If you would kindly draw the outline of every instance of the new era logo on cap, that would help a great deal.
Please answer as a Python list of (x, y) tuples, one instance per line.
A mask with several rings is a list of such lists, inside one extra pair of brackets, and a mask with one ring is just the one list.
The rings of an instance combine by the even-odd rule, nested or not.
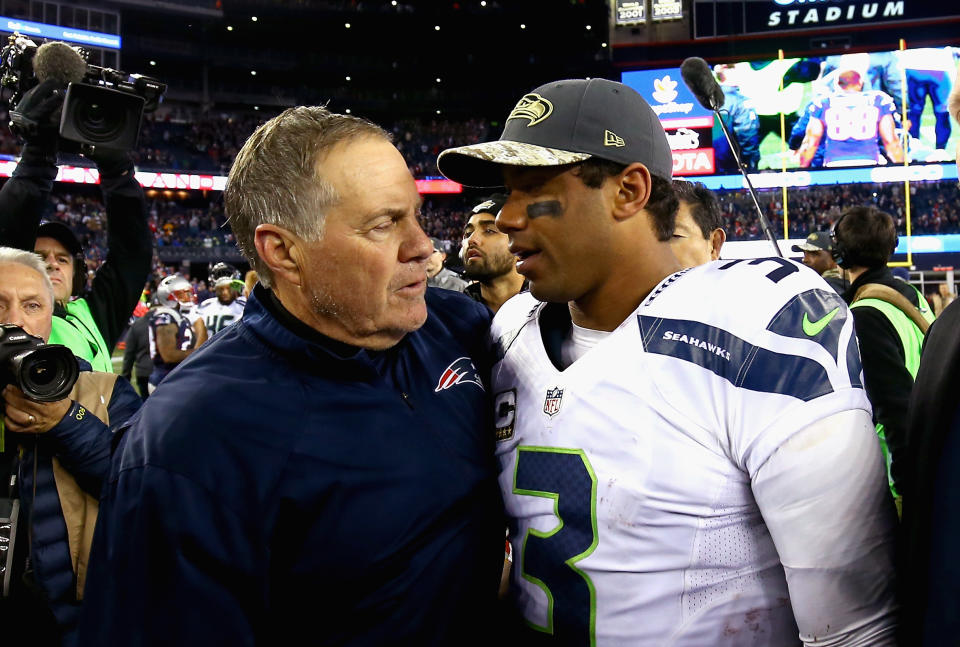
[(624, 140), (620, 137), (614, 133), (608, 130), (605, 130), (604, 135), (604, 146), (609, 146), (622, 147), (626, 145)]
[(643, 164), (655, 175), (668, 180), (672, 178), (673, 157), (670, 147), (658, 117), (642, 97), (628, 86), (604, 79), (556, 81), (540, 87), (522, 97), (508, 116), (500, 140), (445, 150), (438, 158), (438, 169), (448, 178), (469, 186), (501, 186), (503, 182), (501, 166), (545, 167), (572, 164), (596, 157), (626, 165), (638, 162)]

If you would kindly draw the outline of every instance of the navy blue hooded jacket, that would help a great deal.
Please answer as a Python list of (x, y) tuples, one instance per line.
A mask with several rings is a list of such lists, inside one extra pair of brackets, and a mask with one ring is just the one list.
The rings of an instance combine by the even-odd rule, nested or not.
[(424, 326), (387, 351), (369, 352), (329, 340), (292, 318), (268, 291), (258, 285), (240, 321), (219, 334), (172, 371), (134, 419), (117, 449), (101, 506), (88, 579), (80, 641), (87, 645), (446, 645), (462, 643), (489, 629), (503, 561), (504, 518), (494, 467), (491, 406), (470, 359), (483, 375), (488, 310), (456, 292), (427, 289), (428, 319)]

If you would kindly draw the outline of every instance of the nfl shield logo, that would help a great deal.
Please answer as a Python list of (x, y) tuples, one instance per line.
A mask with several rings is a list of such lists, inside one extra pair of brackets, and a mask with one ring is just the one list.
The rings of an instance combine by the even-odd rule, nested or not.
[(561, 406), (563, 394), (563, 389), (556, 387), (547, 390), (543, 408), (543, 412), (552, 418), (554, 416), (559, 412)]

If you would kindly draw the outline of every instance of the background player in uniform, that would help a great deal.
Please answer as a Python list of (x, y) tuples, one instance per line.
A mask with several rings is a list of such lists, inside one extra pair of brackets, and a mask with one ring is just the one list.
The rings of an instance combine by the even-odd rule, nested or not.
[(833, 167), (877, 164), (881, 161), (878, 136), (891, 162), (903, 163), (903, 151), (895, 131), (895, 106), (891, 97), (882, 91), (864, 91), (864, 73), (855, 69), (838, 70), (836, 76), (836, 92), (812, 102), (807, 109), (809, 117), (805, 136), (797, 153), (799, 166), (803, 168), (809, 168), (821, 141), (824, 140), (823, 163), (824, 167)]
[(788, 645), (800, 638), (809, 645), (892, 645), (895, 626), (891, 542), (894, 517), (868, 401), (861, 385), (859, 357), (849, 312), (840, 297), (798, 264), (781, 258), (711, 262), (682, 272), (670, 246), (676, 200), (671, 188), (672, 154), (656, 115), (635, 91), (618, 83), (598, 79), (549, 83), (524, 96), (508, 117), (500, 140), (443, 151), (437, 163), (442, 174), (472, 187), (506, 184), (510, 195), (497, 220), (531, 289), (507, 302), (495, 316), (491, 335), (503, 358), (493, 369), (497, 455), (515, 555), (512, 594), (528, 625), (568, 645)]
[(199, 306), (197, 310), (198, 315), (202, 318), (208, 334), (212, 335), (233, 323), (241, 317), (246, 303), (246, 298), (242, 296), (245, 285), (238, 270), (232, 266), (222, 262), (214, 265), (209, 274), (209, 279), (215, 290), (215, 296), (205, 300)]
[[(185, 278), (178, 274), (164, 278), (159, 284), (157, 290), (158, 307), (151, 309), (147, 315), (149, 319), (149, 336), (150, 354), (154, 362), (154, 369), (149, 378), (148, 392), (152, 393), (171, 370), (193, 352), (198, 346), (195, 330), (188, 317), (181, 312), (185, 304), (192, 307), (193, 303), (192, 285)], [(198, 319), (200, 327), (204, 325), (202, 319)]]

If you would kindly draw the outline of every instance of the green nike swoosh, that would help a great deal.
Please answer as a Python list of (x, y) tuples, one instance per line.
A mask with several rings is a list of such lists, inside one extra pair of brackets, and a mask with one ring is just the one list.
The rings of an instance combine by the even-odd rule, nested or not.
[(805, 334), (811, 337), (815, 336), (821, 332), (830, 322), (839, 311), (839, 306), (815, 322), (810, 321), (806, 312), (803, 314), (802, 327)]

